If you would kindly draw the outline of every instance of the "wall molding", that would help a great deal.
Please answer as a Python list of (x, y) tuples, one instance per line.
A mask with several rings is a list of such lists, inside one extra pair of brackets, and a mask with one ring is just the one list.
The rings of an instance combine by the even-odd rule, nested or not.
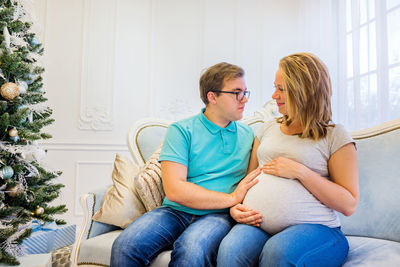
[(84, 0), (83, 3), (82, 60), (80, 116), (78, 124), (78, 128), (82, 130), (110, 131), (114, 129), (113, 108), (114, 82), (115, 44), (117, 1)]
[(127, 145), (124, 143), (108, 143), (88, 142), (90, 141), (84, 142), (75, 142), (68, 140), (57, 140), (53, 141), (45, 141), (39, 142), (39, 145), (45, 149), (53, 151), (99, 151), (122, 152), (129, 152)]

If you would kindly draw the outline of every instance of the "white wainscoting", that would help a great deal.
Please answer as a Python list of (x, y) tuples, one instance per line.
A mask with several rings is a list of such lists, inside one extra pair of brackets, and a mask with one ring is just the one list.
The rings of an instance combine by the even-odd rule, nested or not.
[(113, 144), (107, 143), (103, 144), (89, 143), (73, 143), (65, 141), (60, 143), (50, 142), (42, 144), (43, 148), (47, 150), (47, 154), (45, 159), (44, 164), (53, 170), (60, 170), (64, 173), (58, 178), (57, 182), (65, 184), (65, 186), (61, 191), (61, 195), (53, 204), (66, 204), (68, 208), (68, 212), (60, 217), (66, 220), (70, 223), (75, 223), (80, 224), (82, 215), (81, 207), (79, 205), (79, 196), (83, 193), (96, 190), (97, 189), (112, 184), (111, 175), (115, 154), (119, 153), (125, 156), (131, 157), (125, 144)]

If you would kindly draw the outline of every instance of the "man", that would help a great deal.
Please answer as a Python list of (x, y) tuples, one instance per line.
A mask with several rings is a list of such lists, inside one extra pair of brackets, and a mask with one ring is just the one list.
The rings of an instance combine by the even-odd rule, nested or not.
[(111, 267), (148, 266), (159, 253), (167, 249), (172, 249), (170, 266), (215, 266), (219, 243), (235, 223), (229, 215), (229, 208), (241, 202), (248, 190), (258, 181), (254, 179), (259, 173), (258, 169), (245, 177), (254, 136), (250, 127), (236, 121), (242, 118), (243, 111), (249, 95), (243, 78), (244, 72), (240, 67), (226, 63), (219, 63), (207, 69), (200, 79), (200, 96), (206, 107), (200, 114), (171, 124), (168, 128), (160, 156), (163, 185), (166, 196), (161, 207), (143, 215), (129, 225), (120, 235), (113, 244), (111, 262)]

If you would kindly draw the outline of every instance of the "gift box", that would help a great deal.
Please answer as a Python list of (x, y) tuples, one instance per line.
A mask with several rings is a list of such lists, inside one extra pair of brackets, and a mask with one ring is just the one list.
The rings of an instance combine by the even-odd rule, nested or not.
[(54, 250), (73, 244), (75, 241), (76, 229), (76, 225), (56, 225), (55, 223), (51, 223), (32, 230), (33, 232), (30, 237), (24, 240), (21, 247), (26, 254), (32, 254), (49, 253)]

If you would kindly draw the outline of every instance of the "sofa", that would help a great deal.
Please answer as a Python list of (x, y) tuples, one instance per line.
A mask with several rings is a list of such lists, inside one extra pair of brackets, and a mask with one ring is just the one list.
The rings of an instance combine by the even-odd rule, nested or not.
[[(380, 267), (400, 266), (400, 171), (396, 169), (400, 164), (398, 156), (400, 149), (400, 118), (363, 130), (350, 132), (356, 143), (358, 156), (360, 191), (360, 199), (357, 210), (352, 216), (346, 217), (341, 215), (342, 229), (349, 241), (350, 247), (349, 253), (344, 266), (363, 266)], [(119, 227), (92, 220), (92, 216), (100, 207), (108, 188), (104, 187), (80, 196), (80, 203), (84, 212), (84, 222), (72, 252), (71, 259), (74, 265), (85, 266), (110, 266), (110, 260), (112, 243), (123, 230)], [(152, 118), (138, 121), (128, 130), (127, 143), (135, 164), (139, 166), (144, 165), (147, 160), (157, 148), (162, 141), (170, 121)], [(274, 101), (269, 101), (252, 115), (241, 120), (255, 129), (265, 121), (278, 115)], [(170, 251), (164, 251), (151, 263), (152, 267), (167, 266), (170, 259)]]

